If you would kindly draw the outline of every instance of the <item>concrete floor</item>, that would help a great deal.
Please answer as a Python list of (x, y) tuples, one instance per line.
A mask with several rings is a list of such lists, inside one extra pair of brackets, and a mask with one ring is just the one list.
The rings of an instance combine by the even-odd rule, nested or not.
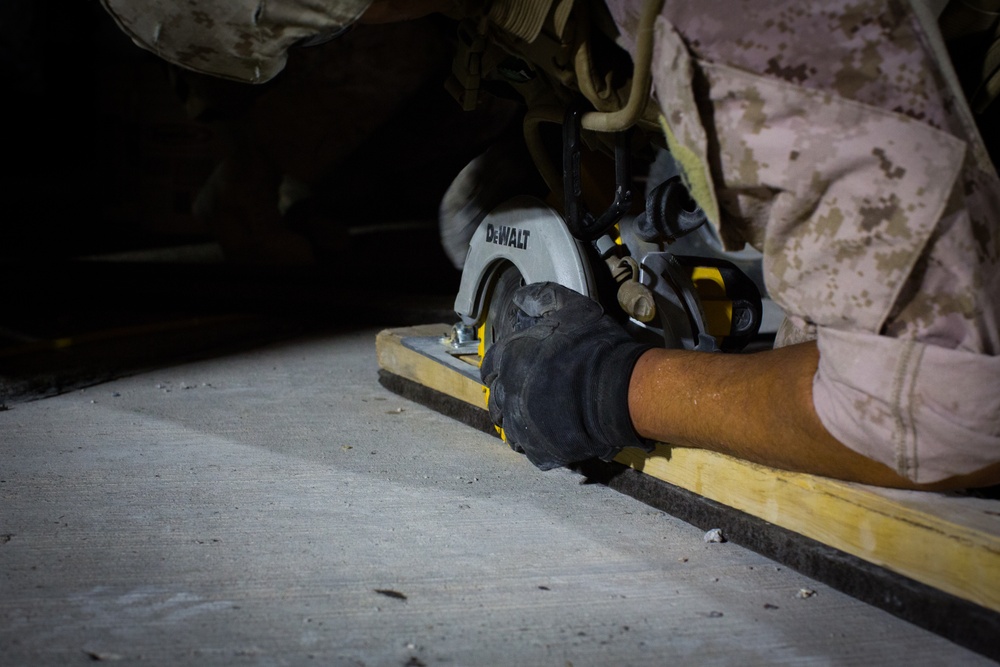
[(539, 472), (497, 440), (394, 395), (377, 384), (373, 329), (337, 332), (150, 372), (41, 400), (14, 405), (0, 413), (0, 665), (56, 665), (117, 660), (124, 664), (417, 665), (970, 665), (994, 663), (730, 543), (705, 543), (702, 531), (603, 486), (581, 484), (581, 477), (566, 471)]

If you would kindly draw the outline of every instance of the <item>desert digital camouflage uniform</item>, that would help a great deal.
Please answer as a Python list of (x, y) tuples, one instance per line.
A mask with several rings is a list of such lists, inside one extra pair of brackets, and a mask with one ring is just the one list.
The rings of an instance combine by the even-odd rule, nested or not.
[[(845, 445), (919, 483), (974, 471), (1000, 460), (1000, 182), (981, 142), (928, 9), (914, 0), (666, 0), (654, 27), (653, 90), (670, 150), (683, 166), (691, 190), (729, 247), (749, 243), (763, 252), (766, 288), (787, 315), (777, 344), (816, 339), (821, 363), (814, 380), (814, 404), (825, 427)], [(230, 39), (220, 42), (204, 17), (193, 18), (200, 33), (187, 40), (180, 27), (181, 46), (164, 47), (164, 27), (175, 24), (148, 19), (148, 8), (117, 19), (137, 43), (187, 67), (249, 81), (267, 80), (283, 66), (283, 50), (314, 32), (332, 33), (366, 8), (367, 0), (331, 0), (320, 5), (336, 19), (315, 18), (314, 4), (303, 21), (291, 13), (267, 18), (277, 42), (255, 28), (257, 3), (241, 0)], [(488, 16), (527, 57), (547, 20), (560, 31), (572, 9), (586, 0), (495, 0)], [(624, 47), (634, 54), (641, 0), (606, 0)], [(228, 58), (235, 51), (241, 56), (236, 65), (205, 65)], [(130, 0), (103, 0), (113, 14)], [(191, 27), (189, 17), (177, 15), (176, 24)], [(295, 29), (278, 28), (282, 16)], [(178, 3), (154, 0), (162, 9)]]
[(285, 67), (288, 49), (299, 44), (314, 44), (333, 37), (355, 22), (371, 4), (372, 0), (338, 0), (327, 2), (304, 0), (284, 0), (277, 2), (258, 0), (234, 0), (199, 2), (192, 0), (100, 0), (120, 27), (136, 44), (181, 67), (204, 74), (249, 83), (264, 83), (278, 74)]
[[(668, 0), (654, 27), (653, 84), (672, 149), (683, 158), (692, 189), (728, 244), (738, 247), (745, 241), (763, 251), (767, 290), (788, 315), (777, 344), (816, 338), (821, 364), (814, 380), (814, 405), (825, 427), (842, 443), (917, 482), (931, 482), (1000, 462), (1000, 182), (979, 137), (926, 11), (903, 0), (715, 0), (708, 2)], [(629, 49), (633, 51), (639, 2), (608, 0)]]

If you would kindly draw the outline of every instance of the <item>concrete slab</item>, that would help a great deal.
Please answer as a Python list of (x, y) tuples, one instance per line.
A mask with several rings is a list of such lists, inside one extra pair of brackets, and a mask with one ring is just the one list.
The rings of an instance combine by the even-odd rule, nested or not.
[(584, 485), (573, 472), (539, 472), (499, 441), (388, 392), (376, 383), (375, 329), (339, 332), (140, 375), (0, 411), (0, 664), (37, 665), (116, 660), (146, 664), (355, 665), (859, 664), (993, 664), (985, 659), (730, 543), (705, 543), (702, 531), (600, 485)]

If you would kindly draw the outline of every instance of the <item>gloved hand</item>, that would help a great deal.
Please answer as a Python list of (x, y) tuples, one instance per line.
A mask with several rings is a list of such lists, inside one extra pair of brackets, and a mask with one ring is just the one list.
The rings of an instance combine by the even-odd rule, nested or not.
[(489, 409), (493, 422), (503, 428), (508, 443), (543, 471), (596, 457), (609, 462), (626, 445), (652, 451), (652, 443), (639, 437), (632, 426), (628, 406), (628, 387), (635, 362), (651, 346), (634, 341), (596, 302), (556, 283), (536, 283), (517, 289), (512, 298), (519, 311), (513, 333), (503, 335), (486, 353), (481, 369), (482, 381), (490, 388)]

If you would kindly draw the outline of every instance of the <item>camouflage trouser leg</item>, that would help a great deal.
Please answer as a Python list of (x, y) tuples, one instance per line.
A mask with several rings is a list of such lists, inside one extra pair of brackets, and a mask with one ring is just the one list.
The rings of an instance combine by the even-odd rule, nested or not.
[[(669, 1), (657, 23), (652, 79), (670, 144), (727, 242), (748, 241), (763, 251), (767, 291), (784, 310), (799, 338), (817, 338), (822, 360), (814, 384), (814, 404), (825, 426), (843, 443), (917, 481), (926, 482), (975, 470), (1000, 459), (1000, 323), (1000, 184), (958, 92), (948, 85), (944, 68), (928, 45), (928, 33), (906, 1), (841, 2)], [(637, 3), (613, 0), (608, 4), (627, 39), (637, 23)]]

